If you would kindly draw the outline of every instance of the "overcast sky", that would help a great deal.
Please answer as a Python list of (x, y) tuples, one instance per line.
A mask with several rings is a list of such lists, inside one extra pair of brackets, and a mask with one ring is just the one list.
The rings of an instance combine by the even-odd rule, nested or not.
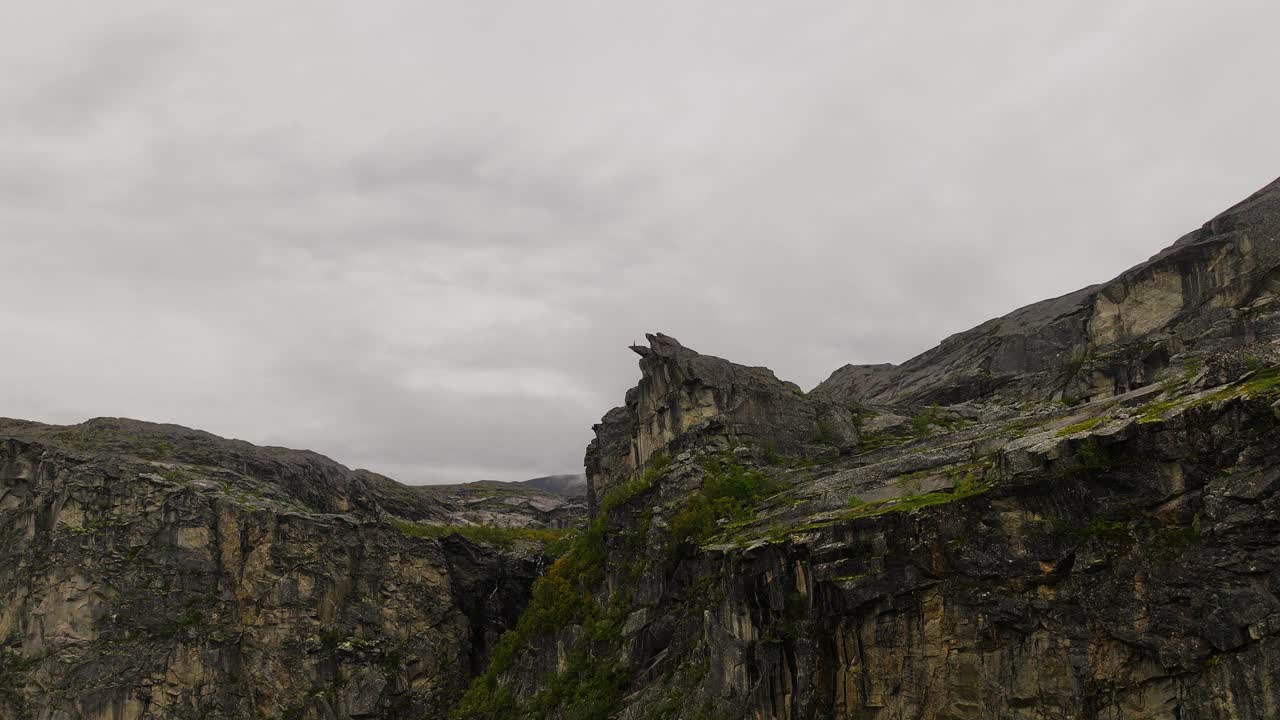
[(0, 415), (67, 424), (102, 415), (182, 423), (258, 443), (305, 447), (411, 482), (514, 479), (579, 470), (591, 426), (639, 376), (628, 343), (658, 329), (701, 351), (767, 367), (809, 388), (845, 362), (899, 362), (984, 319), (1119, 274), (1280, 174), (1279, 3), (1154, 0), (1147, 2), (772, 2), (338, 1), (0, 1)]

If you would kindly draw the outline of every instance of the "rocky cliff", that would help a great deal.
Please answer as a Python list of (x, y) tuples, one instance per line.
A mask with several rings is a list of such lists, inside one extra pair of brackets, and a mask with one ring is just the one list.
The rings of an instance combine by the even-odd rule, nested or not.
[(9, 720), (74, 720), (419, 718), (442, 716), (486, 660), (497, 638), (521, 613), (543, 561), (543, 544), (556, 533), (544, 530), (475, 531), (458, 523), (459, 493), (407, 487), (373, 473), (350, 470), (314, 453), (253, 446), (185, 428), (101, 418), (72, 428), (0, 420), (0, 717)]
[(808, 395), (761, 369), (701, 355), (660, 334), (639, 349), (641, 381), (600, 423), (586, 458), (593, 520), (535, 586), (529, 607), (455, 710), (454, 718), (783, 719), (1104, 719), (1190, 720), (1275, 717), (1280, 703), (1280, 378), (1276, 294), (1280, 268), (1280, 184), (1276, 182), (1115, 280), (1026, 308), (958, 335), (901, 366), (846, 366)]

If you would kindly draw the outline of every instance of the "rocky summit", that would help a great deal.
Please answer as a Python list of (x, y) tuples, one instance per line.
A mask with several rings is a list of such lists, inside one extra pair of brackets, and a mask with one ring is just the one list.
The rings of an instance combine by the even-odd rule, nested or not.
[(254, 446), (172, 426), (103, 419), (68, 428), (0, 420), (0, 717), (36, 720), (150, 720), (158, 718), (684, 720), (1263, 720), (1280, 713), (1280, 180), (1115, 279), (990, 320), (901, 365), (845, 366), (809, 393), (769, 371), (707, 356), (656, 332), (638, 347), (640, 382), (596, 425), (581, 477), (417, 489), (304, 452)]

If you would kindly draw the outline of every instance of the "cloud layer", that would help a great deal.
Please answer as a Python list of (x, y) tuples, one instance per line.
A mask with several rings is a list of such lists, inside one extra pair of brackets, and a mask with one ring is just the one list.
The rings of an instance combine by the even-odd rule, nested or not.
[(699, 350), (760, 365), (809, 387), (846, 362), (901, 361), (955, 332), (1019, 305), (1111, 277), (1280, 174), (1280, 99), (1267, 82), (1280, 66), (1280, 5), (1258, 2), (1081, 2), (1050, 11), (1036, 4), (673, 2), (630, 3), (230, 2), (181, 7), (169, 2), (8, 2), (0, 48), (0, 316), (7, 348), (0, 356), (0, 414), (63, 423), (106, 414), (176, 422), (258, 442), (305, 447), (412, 482), (523, 478), (578, 469), (591, 423), (619, 400), (638, 374), (626, 344), (658, 329)]

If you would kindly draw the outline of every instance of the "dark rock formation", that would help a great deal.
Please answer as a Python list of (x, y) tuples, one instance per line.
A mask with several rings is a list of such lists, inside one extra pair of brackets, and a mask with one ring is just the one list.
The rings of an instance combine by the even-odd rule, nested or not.
[(444, 532), (439, 540), (406, 535), (407, 524), (448, 522), (452, 508), (424, 493), (369, 472), (351, 471), (315, 453), (258, 447), (179, 427), (104, 418), (69, 428), (0, 420), (0, 717), (10, 720), (166, 720), (178, 718), (437, 718), (452, 704), (476, 668), (483, 666), (497, 638), (520, 614), (541, 563), (541, 544), (518, 542), (503, 548)]

